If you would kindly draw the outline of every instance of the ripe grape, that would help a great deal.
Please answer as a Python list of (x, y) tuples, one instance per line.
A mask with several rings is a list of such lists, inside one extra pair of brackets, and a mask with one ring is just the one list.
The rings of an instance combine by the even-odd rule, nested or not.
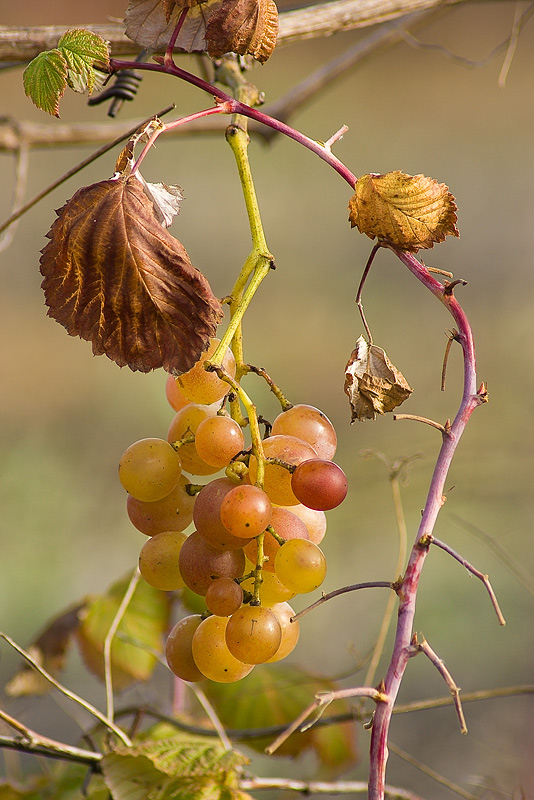
[(153, 587), (165, 591), (171, 591), (181, 588), (185, 585), (179, 569), (179, 556), (181, 548), (187, 537), (183, 532), (178, 531), (160, 532), (147, 540), (140, 551), (139, 560), (139, 569), (144, 580)]
[(325, 511), (337, 507), (346, 497), (348, 486), (346, 476), (341, 468), (332, 462), (320, 459), (312, 459), (298, 465), (292, 476), (291, 485), (295, 495), (301, 503), (312, 509)]
[(270, 609), (263, 606), (248, 606), (243, 606), (230, 617), (226, 629), (226, 641), (228, 648), (233, 655), (241, 661), (251, 664), (262, 664), (274, 655), (280, 645), (282, 634), (281, 626), (276, 615)]
[(129, 446), (121, 457), (119, 464), (119, 478), (125, 490), (137, 499), (147, 502), (160, 500), (169, 494), (176, 486), (181, 474), (182, 464), (179, 456), (169, 443), (162, 439), (156, 438), (147, 438), (138, 441)]
[(229, 578), (221, 577), (212, 582), (206, 593), (206, 605), (208, 610), (213, 614), (223, 617), (229, 616), (239, 609), (243, 600), (243, 590), (239, 584)]
[(299, 517), (305, 524), (307, 528), (310, 540), (316, 544), (320, 544), (325, 535), (327, 525), (326, 516), (324, 511), (311, 509), (301, 503), (287, 508), (290, 512)]
[(219, 469), (229, 464), (232, 458), (244, 448), (244, 434), (239, 424), (229, 416), (223, 415), (217, 415), (207, 418), (200, 423), (195, 433), (195, 445), (198, 454), (203, 461)]
[(268, 495), (258, 487), (250, 485), (240, 485), (232, 489), (223, 499), (220, 509), (220, 518), (224, 526), (233, 536), (250, 539), (263, 532), (271, 520), (272, 508)]
[[(266, 571), (264, 567), (261, 576), (261, 583), (259, 593), (262, 606), (270, 607), (291, 600), (295, 595), (295, 593), (282, 584), (274, 572)], [(253, 594), (254, 590), (254, 575), (245, 580), (240, 583), (243, 590)], [(254, 565), (247, 558), (244, 573), (247, 574), (254, 570)]]
[(214, 580), (219, 577), (239, 578), (244, 574), (245, 558), (243, 550), (220, 551), (210, 546), (197, 531), (188, 536), (181, 549), (179, 559), (179, 567), (185, 584), (196, 593), (205, 596), (207, 589)]
[(243, 663), (231, 654), (226, 643), (225, 634), (229, 617), (219, 617), (214, 615), (205, 619), (198, 627), (194, 634), (192, 642), (192, 652), (195, 663), (203, 675), (213, 681), (224, 683), (234, 682), (243, 678), (253, 669), (253, 665)]
[(313, 448), (319, 458), (331, 460), (335, 453), (337, 445), (337, 438), (334, 427), (328, 418), (318, 409), (310, 405), (301, 404), (295, 405), (284, 411), (274, 420), (271, 433), (273, 435), (284, 434), (294, 436), (309, 443)]
[(275, 558), (275, 573), (283, 584), (296, 593), (308, 593), (319, 587), (326, 576), (326, 559), (319, 547), (309, 540), (293, 539), (281, 546)]
[(202, 617), (199, 613), (182, 618), (171, 630), (166, 641), (165, 654), (168, 665), (172, 672), (184, 681), (197, 682), (205, 678), (196, 665), (192, 653), (192, 637), (202, 621)]
[(127, 512), (130, 520), (135, 527), (143, 533), (150, 536), (166, 531), (176, 530), (180, 531), (185, 530), (192, 520), (195, 501), (195, 495), (189, 495), (185, 488), (190, 484), (190, 479), (184, 475), (181, 475), (177, 485), (167, 496), (158, 501), (148, 502), (138, 500), (131, 495), (127, 496)]
[[(229, 385), (223, 381), (213, 372), (207, 372), (204, 368), (204, 362), (210, 359), (220, 342), (218, 338), (212, 338), (208, 350), (204, 352), (194, 366), (187, 372), (179, 376), (177, 380), (183, 395), (193, 402), (198, 403), (210, 404), (223, 398), (230, 390)], [(235, 377), (236, 369), (235, 359), (231, 350), (227, 348), (222, 363), (222, 367), (231, 377)]]
[[(271, 525), (279, 536), (287, 540), (297, 538), (308, 539), (309, 535), (305, 523), (289, 510), (278, 507), (274, 507), (272, 511)], [(274, 572), (274, 559), (280, 547), (280, 545), (273, 535), (268, 531), (264, 535), (263, 546), (264, 556), (268, 557), (268, 561), (263, 564), (263, 570), (270, 572)], [(254, 563), (256, 563), (257, 549), (257, 544), (255, 540), (244, 546), (245, 555)]]
[(193, 520), (198, 533), (213, 547), (220, 550), (239, 549), (252, 539), (248, 540), (234, 536), (226, 529), (221, 521), (220, 514), (221, 505), (226, 495), (236, 487), (235, 483), (227, 478), (218, 478), (205, 485), (196, 498), (193, 514)]
[[(263, 441), (264, 452), (266, 457), (279, 459), (291, 465), (296, 465), (306, 460), (316, 458), (315, 450), (307, 443), (293, 436), (284, 435), (270, 436)], [(291, 473), (283, 467), (267, 463), (265, 470), (264, 490), (269, 496), (273, 504), (290, 506), (299, 503), (291, 488)], [(257, 475), (257, 461), (254, 455), (250, 457), (250, 482), (255, 483)]]
[(276, 662), (281, 660), (291, 653), (296, 646), (299, 638), (299, 621), (290, 622), (295, 613), (292, 607), (286, 601), (273, 606), (271, 610), (277, 618), (280, 624), (282, 632), (282, 636), (280, 645), (277, 651), (268, 661), (268, 663)]
[(171, 407), (176, 411), (178, 411), (190, 402), (182, 393), (175, 377), (169, 374), (166, 381), (165, 390), (166, 398)]
[[(168, 432), (167, 438), (169, 442), (176, 442), (189, 433), (195, 434), (197, 429), (202, 421), (216, 414), (218, 407), (195, 403), (190, 403), (177, 413), (171, 422)], [(195, 441), (181, 446), (178, 451), (184, 471), (194, 475), (209, 475), (217, 472), (219, 468), (208, 464), (201, 459), (196, 450)]]

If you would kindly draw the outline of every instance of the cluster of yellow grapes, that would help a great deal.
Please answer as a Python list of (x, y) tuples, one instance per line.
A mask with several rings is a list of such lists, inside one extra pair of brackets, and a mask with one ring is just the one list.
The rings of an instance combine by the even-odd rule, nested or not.
[[(169, 376), (166, 388), (167, 399), (176, 412), (165, 440), (154, 438), (140, 440), (129, 447), (120, 458), (119, 477), (128, 494), (127, 509), (131, 522), (149, 538), (140, 552), (139, 567), (143, 577), (151, 586), (168, 592), (185, 587), (206, 599), (206, 613), (183, 617), (169, 633), (165, 654), (171, 671), (188, 682), (206, 678), (223, 683), (242, 679), (257, 664), (281, 660), (293, 650), (299, 637), (299, 622), (291, 622), (294, 612), (288, 601), (321, 585), (326, 573), (326, 560), (319, 546), (326, 530), (325, 511), (340, 504), (348, 492), (344, 472), (332, 461), (337, 443), (334, 427), (323, 413), (310, 405), (292, 405), (278, 415), (262, 445), (266, 461), (262, 487), (256, 485), (258, 465), (256, 456), (246, 449), (243, 428), (224, 410), (230, 385), (203, 367), (220, 343), (216, 338), (198, 363), (188, 372), (177, 378)], [(235, 376), (235, 359), (228, 349), (221, 366), (227, 375)], [(227, 473), (200, 487), (188, 476), (214, 475), (224, 469)], [(183, 532), (193, 521), (196, 530), (188, 535)]]

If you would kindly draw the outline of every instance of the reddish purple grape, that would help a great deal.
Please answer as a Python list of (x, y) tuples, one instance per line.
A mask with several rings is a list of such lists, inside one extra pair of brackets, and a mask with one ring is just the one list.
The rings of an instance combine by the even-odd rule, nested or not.
[(325, 511), (336, 507), (344, 500), (348, 488), (347, 479), (342, 469), (331, 461), (320, 459), (310, 459), (298, 465), (292, 475), (291, 484), (292, 491), (300, 503), (312, 509)]

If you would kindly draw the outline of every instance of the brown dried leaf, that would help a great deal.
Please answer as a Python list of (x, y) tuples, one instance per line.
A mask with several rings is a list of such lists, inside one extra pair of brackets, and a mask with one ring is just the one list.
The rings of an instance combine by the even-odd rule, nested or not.
[(278, 12), (274, 0), (223, 0), (222, 4), (218, 10), (212, 14), (209, 20), (206, 32), (206, 38), (209, 56), (219, 57), (228, 52), (232, 52), (242, 55), (251, 55), (261, 63), (267, 61), (275, 48), (278, 29)]
[(190, 369), (207, 347), (222, 317), (222, 310), (205, 277), (193, 267), (183, 246), (157, 220), (152, 203), (136, 177), (103, 181), (81, 189), (58, 211), (58, 218), (47, 235), (51, 240), (42, 251), (41, 270), (48, 314), (65, 327), (68, 333), (92, 342), (94, 355), (105, 354), (119, 365), (144, 372), (160, 367), (178, 374)]
[(210, 16), (220, 5), (222, 0), (209, 0), (197, 3), (193, 0), (178, 0), (174, 3), (163, 0), (130, 0), (125, 18), (125, 33), (129, 38), (145, 47), (149, 47), (156, 51), (162, 51), (166, 49), (184, 7), (189, 7), (189, 11), (180, 31), (175, 44), (175, 49), (187, 52), (205, 52), (207, 48), (205, 36), (206, 28)]
[(381, 174), (369, 174), (361, 176), (357, 181), (354, 194), (349, 203), (349, 219), (352, 227), (357, 226), (360, 232), (370, 237), (389, 242), (400, 249), (415, 252), (422, 248), (432, 248), (434, 244), (443, 241), (446, 235), (459, 236), (455, 201), (447, 186), (422, 175), (411, 176), (398, 171)]
[(362, 336), (360, 336), (346, 366), (344, 391), (349, 397), (352, 412), (351, 423), (356, 420), (375, 419), (377, 414), (390, 412), (405, 401), (412, 392), (404, 377), (391, 363), (384, 350), (374, 345), (369, 346)]
[[(60, 673), (64, 667), (68, 648), (80, 623), (80, 615), (86, 605), (85, 601), (65, 611), (50, 621), (34, 642), (27, 648), (30, 655), (54, 677)], [(52, 687), (51, 683), (26, 662), (5, 687), (6, 694), (12, 696), (35, 695), (46, 694)]]

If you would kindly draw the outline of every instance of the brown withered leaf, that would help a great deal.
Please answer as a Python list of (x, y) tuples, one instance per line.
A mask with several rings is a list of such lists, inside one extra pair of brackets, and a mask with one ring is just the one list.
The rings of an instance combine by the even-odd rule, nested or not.
[(432, 248), (434, 244), (443, 241), (446, 235), (459, 236), (455, 201), (447, 186), (422, 175), (410, 176), (398, 170), (384, 174), (365, 174), (358, 179), (355, 188), (355, 193), (349, 202), (349, 219), (352, 227), (357, 226), (360, 232), (374, 239), (386, 241), (403, 250), (416, 252), (420, 249)]
[(278, 12), (274, 0), (223, 0), (219, 9), (212, 14), (207, 25), (206, 39), (209, 56), (219, 57), (228, 52), (232, 52), (242, 55), (250, 55), (261, 63), (267, 61), (275, 48), (278, 31)]
[[(34, 642), (27, 648), (29, 653), (39, 665), (43, 667), (55, 677), (63, 670), (69, 646), (80, 623), (80, 615), (86, 605), (85, 600), (73, 607), (68, 609), (50, 621)], [(5, 686), (6, 694), (11, 696), (38, 695), (47, 693), (52, 687), (51, 683), (26, 662)]]
[(207, 24), (211, 14), (220, 6), (222, 0), (208, 0), (199, 2), (192, 0), (130, 0), (125, 17), (125, 32), (128, 37), (144, 47), (149, 47), (158, 52), (166, 49), (183, 9), (188, 6), (189, 11), (176, 40), (175, 49), (187, 52), (205, 52), (207, 48), (205, 36)]
[(103, 181), (81, 189), (57, 212), (58, 216), (47, 235), (51, 240), (43, 249), (40, 263), (48, 314), (65, 327), (68, 333), (92, 342), (94, 355), (105, 354), (119, 365), (143, 372), (160, 367), (178, 374), (190, 369), (207, 347), (222, 317), (222, 310), (205, 277), (191, 263), (184, 247), (157, 221), (152, 202), (136, 177)]
[(376, 414), (383, 414), (391, 411), (405, 401), (412, 392), (404, 377), (392, 364), (383, 349), (373, 345), (369, 346), (364, 338), (360, 336), (346, 366), (344, 391), (349, 397), (352, 412), (351, 423), (357, 420), (376, 419)]

